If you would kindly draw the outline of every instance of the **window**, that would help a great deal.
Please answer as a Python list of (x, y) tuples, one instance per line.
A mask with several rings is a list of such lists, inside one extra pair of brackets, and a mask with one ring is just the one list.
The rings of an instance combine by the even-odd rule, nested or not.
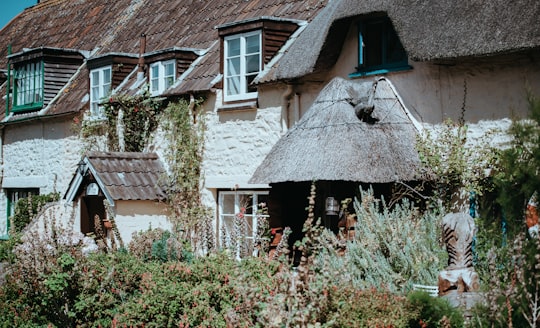
[(101, 67), (103, 68), (93, 69), (90, 74), (90, 113), (91, 117), (99, 119), (104, 117), (103, 109), (100, 103), (104, 97), (106, 97), (111, 91), (111, 67)]
[(410, 68), (408, 65), (407, 55), (392, 25), (391, 21), (387, 18), (378, 18), (361, 21), (359, 24), (359, 64), (357, 68), (357, 72), (350, 75), (360, 75), (378, 74)]
[(175, 81), (176, 75), (175, 64), (175, 60), (171, 60), (163, 62), (157, 62), (150, 65), (150, 90), (152, 95), (157, 95), (162, 93), (173, 85)]
[(39, 188), (26, 188), (24, 189), (7, 189), (7, 213), (6, 224), (0, 224), (0, 239), (4, 239), (8, 238), (8, 234), (10, 227), (9, 225), (10, 221), (10, 217), (14, 216), (15, 210), (15, 206), (18, 200), (25, 198), (27, 198), (32, 195), (39, 195)]
[(19, 66), (15, 66), (14, 79), (15, 79), (14, 88), (14, 104), (13, 111), (19, 111), (38, 109), (43, 106), (43, 62), (41, 61), (26, 63)]
[(222, 246), (234, 249), (237, 257), (243, 257), (247, 255), (256, 255), (255, 240), (259, 228), (258, 223), (259, 218), (264, 217), (268, 217), (266, 213), (260, 213), (265, 204), (268, 200), (268, 191), (240, 190), (242, 191), (224, 191), (219, 193), (219, 218), (220, 240)]
[(225, 37), (224, 42), (224, 51), (225, 55), (224, 62), (224, 87), (225, 101), (231, 101), (257, 97), (256, 87), (250, 86), (251, 83), (261, 70), (262, 66), (261, 45), (261, 31), (255, 31), (247, 33)]

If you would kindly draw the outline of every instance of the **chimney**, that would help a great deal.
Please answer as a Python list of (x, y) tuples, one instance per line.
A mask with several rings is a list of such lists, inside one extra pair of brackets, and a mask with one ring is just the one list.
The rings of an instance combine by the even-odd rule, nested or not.
[(145, 51), (146, 53), (146, 36), (143, 32), (140, 36), (140, 40), (139, 43), (140, 47), (139, 51), (138, 70), (137, 77), (138, 81), (140, 81), (144, 79), (145, 64), (144, 55)]

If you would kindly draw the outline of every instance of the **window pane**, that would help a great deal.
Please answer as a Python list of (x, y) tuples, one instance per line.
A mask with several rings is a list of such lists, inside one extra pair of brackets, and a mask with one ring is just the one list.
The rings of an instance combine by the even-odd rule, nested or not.
[(248, 75), (245, 77), (246, 81), (246, 91), (250, 93), (251, 92), (256, 92), (257, 90), (256, 86), (251, 85), (252, 82), (255, 78), (257, 74), (250, 74), (252, 75)]
[(173, 76), (174, 74), (174, 63), (172, 62), (165, 64), (165, 76)]
[(236, 39), (227, 40), (227, 57), (237, 56), (240, 55), (240, 38), (236, 38)]
[(407, 56), (405, 51), (395, 31), (390, 23), (388, 23), (386, 41), (387, 39), (386, 52), (386, 56), (385, 60), (387, 64), (390, 63), (395, 63), (405, 61), (407, 60)]
[(153, 78), (150, 80), (151, 90), (153, 92), (157, 92), (159, 89), (158, 78), (156, 77), (157, 78)]
[(96, 86), (99, 85), (99, 71), (96, 71), (92, 72), (92, 86)]
[(153, 65), (151, 68), (151, 78), (154, 79), (158, 78), (159, 76), (159, 66), (157, 65)]
[(382, 56), (383, 34), (383, 23), (381, 22), (366, 24), (365, 30), (363, 34), (364, 52), (364, 62), (366, 66), (374, 66), (382, 64)]
[(165, 89), (167, 89), (171, 86), (172, 86), (174, 82), (174, 78), (172, 76), (165, 78)]
[(233, 58), (227, 60), (227, 76), (232, 76), (239, 75), (240, 73), (240, 58)]
[(260, 41), (259, 43), (260, 35), (258, 34), (256, 35), (254, 35), (246, 37), (246, 54), (251, 54), (260, 52)]
[(96, 86), (91, 88), (91, 100), (94, 101), (98, 101), (99, 99), (99, 87)]
[(235, 77), (227, 78), (227, 95), (236, 95), (240, 93), (240, 77), (238, 76)]
[(251, 55), (246, 57), (246, 73), (248, 73), (259, 72), (260, 68), (259, 56), (258, 54), (256, 55)]
[(110, 84), (111, 82), (111, 69), (109, 68), (103, 70), (103, 84)]
[(222, 213), (220, 214), (232, 214), (232, 215), (236, 214), (235, 211), (235, 195), (233, 194), (222, 194), (221, 197), (222, 197), (221, 204), (221, 209)]

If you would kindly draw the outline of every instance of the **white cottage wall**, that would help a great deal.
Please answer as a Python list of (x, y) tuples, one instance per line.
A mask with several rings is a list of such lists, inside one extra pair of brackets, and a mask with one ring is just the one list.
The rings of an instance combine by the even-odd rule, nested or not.
[(56, 192), (62, 193), (66, 190), (81, 155), (82, 143), (74, 133), (71, 120), (66, 119), (54, 121), (50, 120), (21, 123), (4, 127), (4, 137), (2, 151), (2, 170), (3, 174), (2, 187), (4, 191), (0, 198), (0, 235), (5, 235), (7, 227), (7, 193), (8, 189), (32, 188), (38, 188), (41, 194)]
[[(460, 119), (464, 107), (464, 121), (475, 123), (484, 120), (496, 120), (515, 117), (524, 117), (528, 114), (527, 92), (531, 91), (535, 96), (540, 96), (540, 52), (525, 54), (509, 54), (497, 56), (440, 61), (437, 63), (408, 61), (413, 69), (390, 73), (383, 75), (393, 83), (406, 106), (420, 122), (437, 124), (449, 118), (455, 121)], [(356, 24), (352, 24), (337, 62), (327, 76), (320, 88), (336, 76), (349, 79), (349, 74), (354, 72), (358, 62), (358, 40)], [(378, 76), (374, 75), (361, 78), (357, 80), (375, 80)]]
[[(206, 111), (206, 121), (207, 129), (205, 133), (205, 148), (203, 166), (205, 188), (216, 189), (224, 188), (230, 189), (236, 186), (243, 188), (250, 187), (258, 187), (249, 185), (248, 181), (252, 174), (281, 135), (281, 107), (278, 100), (270, 101), (272, 99), (279, 99), (279, 92), (275, 91), (267, 94), (259, 93), (260, 102), (268, 105), (267, 107), (248, 110), (237, 110), (219, 111), (219, 101), (215, 102), (217, 106), (208, 106), (215, 109)], [(217, 91), (215, 99), (221, 99), (221, 91)]]
[(171, 230), (172, 226), (167, 217), (167, 208), (166, 204), (153, 201), (133, 201), (135, 200), (125, 201), (117, 200), (115, 203), (115, 220), (122, 239), (126, 246), (131, 242), (133, 233), (140, 231), (148, 230), (150, 228), (161, 228), (167, 230)]

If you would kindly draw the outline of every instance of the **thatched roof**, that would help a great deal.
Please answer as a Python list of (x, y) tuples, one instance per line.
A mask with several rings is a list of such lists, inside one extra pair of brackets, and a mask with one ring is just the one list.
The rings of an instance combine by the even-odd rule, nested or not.
[(390, 19), (410, 59), (420, 61), (500, 54), (529, 49), (538, 49), (540, 45), (540, 29), (538, 25), (540, 14), (540, 0), (523, 0), (512, 2), (504, 0), (475, 1), (433, 0), (334, 0), (312, 21), (284, 56), (272, 76), (268, 76), (265, 80), (288, 79), (300, 77), (332, 66), (338, 57), (348, 30), (353, 22), (361, 17), (376, 13), (385, 13)]
[(313, 104), (300, 121), (289, 130), (275, 145), (251, 178), (250, 183), (271, 183), (322, 180), (334, 181), (338, 180), (371, 183), (384, 183), (396, 181), (411, 181), (421, 179), (419, 158), (415, 147), (417, 130), (390, 82), (384, 78), (374, 81), (357, 83), (339, 78), (335, 78), (322, 90)]

